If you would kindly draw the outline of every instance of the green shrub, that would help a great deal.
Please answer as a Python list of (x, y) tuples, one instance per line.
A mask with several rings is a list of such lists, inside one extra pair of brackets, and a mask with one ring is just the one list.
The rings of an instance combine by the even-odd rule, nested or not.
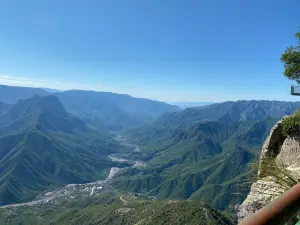
[(300, 112), (298, 109), (294, 116), (292, 116), (287, 118), (282, 122), (283, 134), (283, 135), (288, 136), (298, 134), (300, 134)]

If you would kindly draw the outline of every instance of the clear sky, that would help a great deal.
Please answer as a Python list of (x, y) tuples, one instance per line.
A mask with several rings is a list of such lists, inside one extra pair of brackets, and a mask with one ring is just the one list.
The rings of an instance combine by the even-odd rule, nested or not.
[(300, 98), (289, 96), (289, 87), (292, 82), (282, 76), (283, 66), (280, 62), (280, 56), (287, 46), (295, 44), (294, 34), (300, 25), (300, 0), (92, 0), (53, 0), (49, 1), (35, 0), (0, 0), (0, 84), (46, 87), (61, 89), (84, 89), (125, 93), (135, 96), (167, 101), (220, 101), (244, 99), (300, 100)]

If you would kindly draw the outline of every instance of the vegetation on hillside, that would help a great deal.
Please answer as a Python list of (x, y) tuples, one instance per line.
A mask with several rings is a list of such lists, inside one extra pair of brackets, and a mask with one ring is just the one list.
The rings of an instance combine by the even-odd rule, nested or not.
[(35, 225), (54, 224), (60, 225), (83, 224), (81, 225), (90, 224), (113, 224), (117, 225), (122, 224), (126, 225), (137, 224), (159, 225), (168, 224), (187, 224), (194, 225), (198, 224), (209, 225), (229, 225), (233, 224), (232, 220), (221, 213), (213, 209), (203, 202), (193, 201), (176, 201), (168, 200), (164, 201), (154, 200), (149, 200), (145, 198), (129, 194), (123, 195), (113, 192), (107, 192), (94, 197), (89, 197), (68, 202), (63, 202), (58, 205), (45, 205), (38, 207), (20, 207), (20, 208), (0, 210), (0, 225), (11, 225), (16, 224)]
[(105, 179), (111, 167), (120, 165), (119, 163), (113, 162), (106, 156), (124, 148), (117, 143), (109, 134), (103, 133), (99, 133), (91, 129), (79, 119), (66, 113), (63, 107), (57, 98), (52, 96), (40, 97), (36, 96), (27, 100), (22, 100), (15, 104), (6, 112), (0, 116), (0, 205), (15, 203), (32, 200), (36, 196), (42, 192), (63, 185), (73, 183), (84, 183), (98, 180)]
[[(114, 187), (126, 191), (143, 193), (161, 200), (166, 199), (176, 199), (203, 200), (208, 202), (217, 209), (232, 212), (235, 204), (240, 203), (248, 191), (238, 185), (249, 176), (249, 166), (272, 126), (277, 121), (275, 117), (293, 113), (297, 109), (298, 103), (271, 101), (247, 101), (229, 102), (191, 109), (187, 109), (176, 113), (168, 113), (160, 117), (152, 123), (136, 128), (128, 129), (122, 134), (123, 138), (133, 142), (139, 146), (139, 150), (129, 154), (125, 147), (118, 144), (105, 129), (96, 131), (80, 119), (67, 113), (57, 97), (52, 96), (42, 97), (36, 97), (19, 101), (14, 105), (3, 104), (3, 112), (0, 116), (0, 204), (12, 203), (31, 200), (40, 193), (55, 187), (70, 183), (83, 183), (103, 179), (110, 168), (114, 166), (121, 167), (120, 163), (111, 161), (107, 155), (125, 152), (127, 158), (146, 162), (146, 167), (124, 169), (118, 173), (116, 178), (112, 182)], [(68, 109), (83, 118), (89, 118), (89, 122), (95, 127), (95, 115), (108, 116), (115, 122), (114, 116), (125, 121), (127, 117), (123, 114), (114, 113), (115, 106), (111, 108), (110, 103), (101, 100), (97, 106), (97, 98), (87, 102), (88, 97), (100, 94), (92, 92), (82, 92), (77, 102), (73, 100), (69, 102)], [(69, 91), (65, 101), (79, 95)], [(101, 125), (104, 119), (97, 118), (99, 128), (107, 127)], [(130, 109), (122, 109), (122, 111), (131, 114)], [(163, 105), (164, 110), (170, 106)], [(86, 115), (92, 111), (94, 115)], [(86, 107), (81, 106), (84, 102)]]
[(285, 136), (298, 135), (300, 134), (300, 111), (298, 110), (295, 114), (291, 116), (284, 119), (282, 123), (283, 133)]
[[(201, 109), (189, 109), (189, 111), (195, 111), (195, 113), (186, 114), (186, 112), (177, 113), (176, 117), (180, 117), (182, 121), (188, 121), (181, 124), (177, 120), (171, 121), (166, 115), (158, 119), (158, 122), (139, 128), (127, 130), (124, 134), (127, 138), (133, 140), (139, 145), (141, 152), (132, 154), (133, 158), (141, 158), (147, 162), (148, 167), (141, 169), (129, 169), (122, 172), (113, 180), (113, 185), (118, 188), (124, 190), (144, 193), (162, 199), (170, 198), (175, 199), (192, 199), (209, 201), (212, 206), (220, 210), (234, 211), (234, 205), (241, 202), (246, 195), (250, 185), (246, 189), (244, 186), (240, 187), (240, 183), (248, 179), (249, 166), (253, 159), (257, 151), (261, 149), (262, 144), (269, 132), (270, 128), (274, 125), (277, 120), (269, 118), (259, 121), (255, 120), (239, 121), (223, 121), (199, 122), (189, 123), (194, 120), (194, 115), (201, 115)], [(218, 115), (223, 118), (223, 112)], [(236, 105), (241, 104), (237, 101)]]

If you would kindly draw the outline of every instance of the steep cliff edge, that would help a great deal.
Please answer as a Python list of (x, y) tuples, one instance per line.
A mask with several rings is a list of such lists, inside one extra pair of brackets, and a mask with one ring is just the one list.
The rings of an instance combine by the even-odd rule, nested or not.
[(297, 132), (286, 134), (283, 128), (290, 117), (284, 117), (279, 121), (277, 122), (271, 130), (270, 134), (263, 145), (260, 156), (257, 180), (252, 184), (250, 192), (244, 202), (240, 205), (236, 206), (238, 220), (240, 221), (258, 210), (280, 195), (286, 190), (296, 183), (297, 183), (300, 178), (300, 137), (299, 132)]

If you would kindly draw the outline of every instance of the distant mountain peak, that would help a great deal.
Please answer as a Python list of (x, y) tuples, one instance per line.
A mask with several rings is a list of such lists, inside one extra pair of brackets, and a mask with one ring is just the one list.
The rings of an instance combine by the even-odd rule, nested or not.
[(16, 120), (24, 116), (29, 116), (33, 117), (38, 115), (39, 114), (49, 114), (49, 116), (59, 115), (63, 117), (67, 117), (67, 113), (57, 97), (53, 96), (47, 96), (43, 97), (36, 95), (34, 95), (34, 96), (28, 99), (24, 99), (20, 100), (15, 104), (13, 105), (9, 111), (10, 115), (12, 116), (12, 120)]
[[(37, 127), (47, 129), (45, 130), (60, 131), (71, 133), (77, 130), (85, 130), (86, 126), (84, 122), (77, 118), (67, 113), (63, 106), (59, 100), (56, 96), (42, 96), (34, 95), (33, 97), (24, 100), (20, 100), (15, 104), (5, 113), (0, 116), (0, 125), (1, 125), (7, 128), (12, 127), (8, 130), (14, 130), (17, 128), (22, 130), (31, 127)], [(0, 133), (1, 134), (1, 128)]]

